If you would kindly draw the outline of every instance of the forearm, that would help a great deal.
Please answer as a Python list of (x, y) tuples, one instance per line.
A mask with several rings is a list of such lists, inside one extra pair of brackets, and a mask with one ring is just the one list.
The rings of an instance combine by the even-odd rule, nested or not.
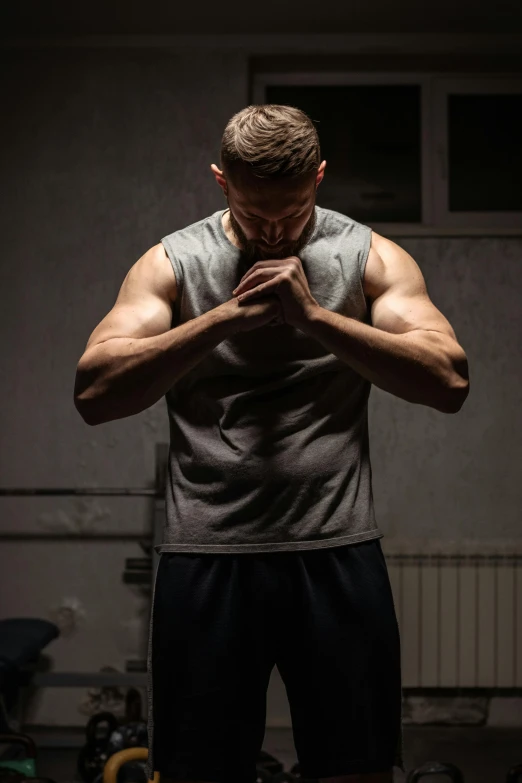
[(332, 353), (373, 384), (386, 391), (410, 402), (426, 405), (444, 412), (458, 410), (465, 395), (466, 381), (459, 377), (447, 349), (447, 341), (444, 334), (417, 330), (402, 334), (390, 333), (318, 306), (300, 329), (316, 339)]
[(75, 405), (86, 422), (93, 425), (133, 415), (146, 409), (158, 401), (179, 380), (211, 352), (215, 346), (228, 337), (234, 330), (230, 317), (223, 311), (217, 308), (168, 331), (150, 338), (112, 338), (87, 350), (78, 365), (75, 387)]

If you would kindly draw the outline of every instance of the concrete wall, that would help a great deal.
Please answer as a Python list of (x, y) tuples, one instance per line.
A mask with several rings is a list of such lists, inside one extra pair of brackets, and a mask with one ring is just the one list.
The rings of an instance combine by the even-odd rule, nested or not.
[[(169, 439), (164, 401), (137, 416), (91, 428), (84, 424), (72, 404), (75, 367), (93, 328), (111, 308), (127, 270), (158, 239), (226, 205), (210, 171), (211, 162), (219, 163), (220, 138), (228, 118), (248, 103), (248, 56), (242, 51), (191, 52), (172, 49), (82, 49), (5, 50), (2, 55), (5, 112), (0, 128), (4, 210), (0, 211), (3, 363), (0, 379), (0, 482), (2, 487), (153, 487), (155, 443)], [(430, 541), (485, 547), (521, 548), (520, 425), (521, 421), (520, 304), (522, 238), (394, 238), (412, 254), (423, 271), (432, 300), (451, 322), (469, 358), (472, 393), (457, 417), (409, 404), (374, 387), (370, 400), (370, 431), (376, 513), (387, 545), (428, 546)], [(98, 670), (108, 666), (123, 671), (127, 658), (144, 658), (149, 604), (141, 590), (121, 583), (125, 557), (143, 555), (137, 539), (150, 533), (151, 509), (148, 499), (118, 498), (0, 498), (3, 540), (0, 555), (1, 583), (0, 616), (42, 616), (59, 621), (64, 635), (48, 649), (53, 670)], [(97, 690), (44, 689), (30, 708), (30, 722), (83, 724), (87, 716), (120, 696)], [(270, 690), (268, 723), (285, 723), (289, 714), (278, 677)], [(81, 536), (76, 542), (59, 540), (64, 532)], [(15, 538), (27, 532), (39, 535), (26, 541)]]

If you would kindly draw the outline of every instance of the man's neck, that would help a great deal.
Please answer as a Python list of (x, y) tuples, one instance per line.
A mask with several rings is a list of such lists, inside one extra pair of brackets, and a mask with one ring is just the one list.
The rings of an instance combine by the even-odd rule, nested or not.
[(222, 224), (227, 237), (231, 242), (233, 244), (239, 249), (241, 248), (232, 230), (229, 218), (230, 212), (228, 208), (222, 216)]

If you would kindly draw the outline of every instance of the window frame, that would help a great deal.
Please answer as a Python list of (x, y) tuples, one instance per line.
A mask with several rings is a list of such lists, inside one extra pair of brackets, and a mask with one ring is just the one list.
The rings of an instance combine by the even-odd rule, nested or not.
[(522, 235), (522, 212), (473, 212), (451, 213), (448, 209), (448, 191), (445, 183), (448, 169), (447, 96), (450, 92), (490, 93), (494, 87), (498, 92), (522, 92), (522, 75), (514, 74), (445, 74), (399, 71), (394, 72), (342, 71), (321, 72), (313, 71), (265, 72), (259, 71), (252, 75), (251, 92), (252, 102), (258, 104), (266, 103), (266, 88), (270, 86), (394, 85), (409, 84), (420, 86), (421, 161), (422, 222), (414, 223), (393, 222), (368, 224), (377, 232), (385, 235), (408, 236), (466, 235)]
[(434, 211), (434, 220), (436, 225), (458, 228), (469, 226), (482, 226), (486, 231), (510, 228), (522, 228), (522, 211), (468, 211), (450, 212), (449, 207), (449, 138), (448, 115), (448, 98), (450, 94), (474, 95), (505, 94), (522, 94), (522, 78), (508, 77), (501, 75), (491, 75), (487, 76), (465, 76), (435, 79), (433, 85), (434, 133), (435, 154), (439, 164), (433, 168)]

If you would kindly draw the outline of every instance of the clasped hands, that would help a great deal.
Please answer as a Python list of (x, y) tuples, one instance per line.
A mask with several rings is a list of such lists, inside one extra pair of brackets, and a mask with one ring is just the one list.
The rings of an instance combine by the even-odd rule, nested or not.
[(248, 301), (257, 296), (275, 295), (280, 299), (283, 319), (285, 323), (297, 327), (303, 326), (309, 319), (314, 310), (320, 306), (311, 294), (306, 276), (300, 259), (296, 256), (292, 256), (285, 259), (258, 261), (248, 270), (232, 293), (237, 297), (240, 303)]

